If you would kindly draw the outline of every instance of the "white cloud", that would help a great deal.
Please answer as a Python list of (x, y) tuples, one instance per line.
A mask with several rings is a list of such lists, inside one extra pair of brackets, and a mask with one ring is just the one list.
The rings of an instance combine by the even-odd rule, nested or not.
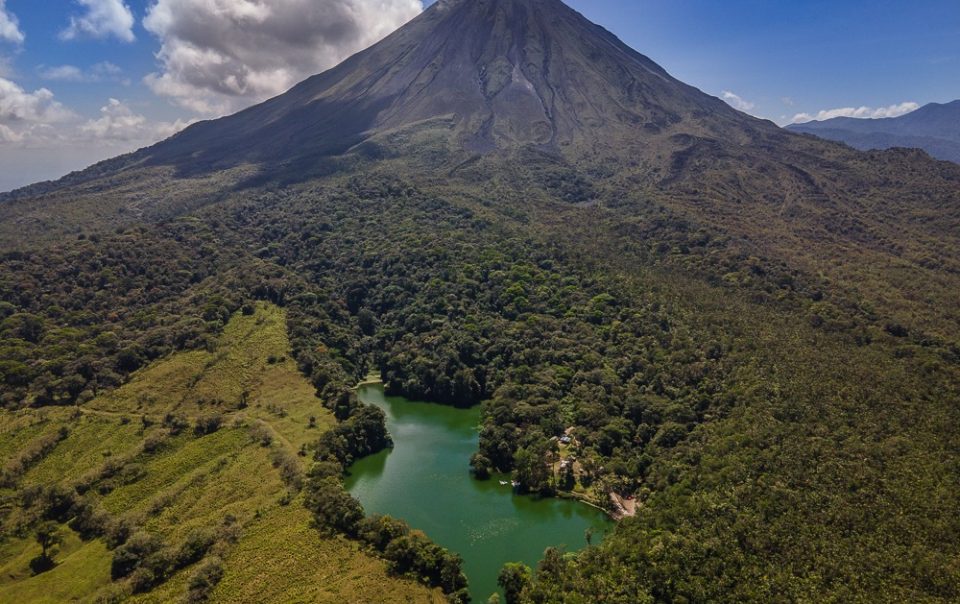
[(78, 67), (70, 65), (59, 66), (46, 68), (46, 67), (39, 69), (39, 75), (44, 79), (49, 80), (75, 82), (84, 80), (85, 74)]
[(30, 93), (11, 80), (0, 78), (0, 146), (35, 149), (87, 146), (92, 150), (120, 147), (125, 150), (156, 142), (170, 136), (192, 123), (179, 120), (175, 122), (155, 122), (135, 112), (119, 100), (111, 99), (101, 108), (99, 117), (85, 121), (75, 113), (56, 101), (52, 92), (44, 88)]
[(756, 105), (752, 102), (750, 102), (742, 98), (738, 95), (730, 91), (722, 91), (722, 99), (735, 108), (741, 111), (748, 112), (754, 109)]
[(51, 124), (65, 121), (71, 117), (72, 113), (55, 100), (52, 92), (45, 88), (41, 88), (32, 93), (28, 92), (11, 80), (0, 78), (0, 123), (9, 126), (14, 126), (20, 124)]
[(239, 109), (283, 92), (306, 77), (323, 71), (382, 38), (423, 10), (421, 0), (154, 0), (143, 22), (145, 28), (160, 39), (160, 71), (148, 76), (145, 81), (155, 93), (172, 99), (182, 106), (204, 115), (216, 115)]
[(13, 72), (12, 61), (11, 57), (0, 55), (0, 78), (8, 78), (12, 76)]
[(10, 128), (4, 124), (0, 123), (0, 143), (7, 142), (20, 142), (24, 136), (15, 132)]
[(16, 144), (21, 145), (44, 144), (57, 138), (60, 127), (76, 117), (73, 113), (55, 100), (52, 92), (45, 88), (41, 88), (33, 92), (28, 92), (11, 80), (0, 77), (0, 145)]
[(46, 80), (69, 82), (87, 82), (119, 81), (123, 70), (111, 62), (102, 62), (94, 65), (87, 70), (83, 70), (73, 65), (65, 65), (50, 67), (41, 66), (38, 71), (40, 77)]
[(174, 123), (161, 122), (152, 124), (145, 116), (136, 113), (120, 101), (110, 98), (106, 106), (101, 108), (101, 118), (93, 120), (89, 120), (79, 127), (80, 138), (88, 138), (92, 140), (119, 143), (134, 142), (144, 144), (150, 144), (171, 136), (190, 124), (179, 120)]
[(87, 37), (102, 39), (113, 37), (125, 42), (132, 42), (136, 39), (133, 32), (134, 18), (132, 12), (123, 0), (75, 0), (84, 10), (82, 14), (71, 16), (69, 26), (61, 32), (60, 37), (65, 40), (73, 40), (78, 38)]
[(20, 44), (24, 42), (25, 36), (20, 29), (16, 16), (9, 12), (5, 5), (5, 0), (0, 0), (0, 41), (6, 41), (16, 44)]
[(49, 90), (43, 88), (30, 93), (13, 81), (0, 77), (0, 167), (0, 191), (6, 191), (35, 182), (57, 178), (72, 171), (82, 169), (98, 161), (119, 155), (156, 142), (172, 135), (191, 124), (181, 120), (174, 122), (161, 122), (150, 120), (116, 99), (110, 99), (96, 118), (84, 119), (58, 102)]
[(865, 106), (856, 108), (851, 107), (823, 110), (814, 115), (807, 113), (798, 113), (792, 118), (792, 123), (803, 123), (816, 120), (821, 121), (840, 117), (861, 118), (872, 119), (898, 117), (917, 110), (920, 106), (917, 102), (905, 102), (887, 107), (874, 108)]

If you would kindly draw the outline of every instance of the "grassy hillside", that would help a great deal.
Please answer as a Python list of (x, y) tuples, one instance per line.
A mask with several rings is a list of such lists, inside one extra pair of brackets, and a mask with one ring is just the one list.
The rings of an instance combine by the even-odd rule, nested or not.
[[(299, 502), (305, 447), (337, 422), (315, 397), (314, 388), (302, 377), (294, 363), (286, 329), (286, 312), (275, 306), (260, 304), (234, 317), (209, 349), (173, 354), (138, 371), (126, 385), (78, 407), (5, 411), (0, 419), (0, 452), (7, 461), (4, 473), (2, 538), (0, 542), (0, 602), (124, 601), (139, 602), (213, 601), (228, 602), (443, 602), (442, 594), (387, 575), (386, 563), (363, 552), (355, 542), (323, 536), (310, 527), (310, 515)], [(29, 564), (42, 552), (34, 537), (38, 506), (23, 506), (27, 494), (56, 485), (75, 493), (111, 526), (103, 537), (86, 538), (66, 524), (57, 527), (64, 541), (55, 548), (53, 569), (34, 575)], [(111, 566), (119, 548), (108, 546), (121, 526), (130, 527), (128, 545), (141, 533), (157, 540), (161, 551), (177, 561), (172, 572), (147, 590), (137, 586), (137, 571), (127, 579), (111, 580)], [(201, 591), (199, 576), (223, 575)]]

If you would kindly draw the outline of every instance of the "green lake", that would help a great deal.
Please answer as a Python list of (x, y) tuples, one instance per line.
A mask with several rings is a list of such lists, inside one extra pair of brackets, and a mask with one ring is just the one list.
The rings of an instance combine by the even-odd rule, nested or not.
[(358, 392), (361, 401), (378, 406), (386, 413), (387, 425), (395, 444), (394, 448), (361, 460), (350, 467), (346, 487), (363, 505), (368, 514), (390, 515), (404, 520), (414, 528), (422, 530), (437, 543), (462, 556), (473, 600), (481, 604), (497, 589), (496, 578), (503, 563), (520, 560), (534, 568), (547, 546), (565, 547), (568, 552), (584, 547), (586, 530), (593, 529), (595, 544), (612, 524), (602, 512), (578, 502), (559, 499), (543, 499), (515, 495), (510, 486), (499, 484), (508, 477), (495, 477), (486, 481), (474, 480), (469, 472), (469, 458), (477, 450), (479, 409), (461, 409), (385, 396), (381, 385), (360, 385)]

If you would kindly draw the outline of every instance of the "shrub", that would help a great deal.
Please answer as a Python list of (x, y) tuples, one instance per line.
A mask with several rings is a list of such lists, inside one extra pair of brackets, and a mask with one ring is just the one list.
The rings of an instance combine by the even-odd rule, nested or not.
[(216, 540), (212, 532), (202, 529), (194, 529), (187, 536), (174, 558), (173, 565), (175, 570), (180, 569), (195, 563), (202, 559), (210, 550), (213, 546)]
[(176, 436), (183, 432), (185, 429), (189, 427), (189, 421), (182, 415), (169, 413), (165, 415), (163, 422), (163, 426), (167, 428), (171, 436)]
[(481, 453), (478, 452), (473, 455), (470, 460), (470, 465), (474, 475), (477, 479), (482, 480), (489, 479), (492, 471), (492, 464), (488, 458)]
[(77, 532), (81, 538), (86, 541), (104, 535), (110, 522), (110, 518), (108, 514), (101, 510), (97, 510), (93, 505), (88, 502), (81, 502), (74, 506), (73, 517), (68, 526), (73, 530)]
[(337, 531), (353, 536), (357, 534), (358, 526), (364, 515), (361, 504), (344, 490), (339, 480), (332, 478), (312, 479), (308, 484), (307, 496), (304, 504), (313, 514), (317, 526), (323, 530), (330, 531)]
[(219, 414), (214, 414), (212, 415), (204, 416), (197, 419), (194, 428), (194, 434), (199, 437), (200, 437), (212, 434), (218, 431), (223, 426), (223, 416)]
[(212, 557), (203, 561), (190, 577), (188, 584), (188, 590), (187, 601), (190, 603), (205, 602), (209, 597), (211, 592), (222, 579), (223, 575), (223, 563), (221, 559), (217, 557)]
[(104, 535), (106, 544), (109, 549), (115, 549), (126, 543), (133, 532), (133, 528), (128, 520), (121, 518), (108, 523), (106, 527)]
[(358, 537), (378, 551), (383, 552), (391, 542), (409, 533), (409, 526), (404, 522), (388, 516), (373, 516), (365, 518), (359, 523), (358, 532)]
[(498, 584), (504, 591), (506, 604), (519, 604), (522, 591), (528, 586), (532, 578), (532, 572), (530, 568), (520, 563), (507, 563), (501, 570), (498, 576)]
[(462, 560), (459, 555), (453, 554), (433, 542), (420, 531), (411, 531), (394, 539), (388, 544), (383, 553), (389, 562), (391, 571), (401, 575), (408, 575), (418, 578), (421, 582), (434, 587), (440, 587), (446, 594), (454, 594), (466, 588), (466, 578), (462, 571)]
[(129, 576), (137, 569), (146, 562), (149, 557), (159, 551), (162, 545), (158, 538), (145, 532), (137, 532), (129, 537), (124, 544), (116, 548), (111, 564), (111, 576), (113, 580), (117, 580)]
[(259, 422), (252, 425), (249, 430), (251, 436), (254, 441), (259, 443), (264, 448), (271, 446), (273, 438), (272, 434), (266, 426)]
[(272, 465), (280, 471), (281, 477), (285, 484), (296, 491), (299, 491), (303, 485), (303, 477), (298, 459), (284, 450), (278, 449), (272, 455)]

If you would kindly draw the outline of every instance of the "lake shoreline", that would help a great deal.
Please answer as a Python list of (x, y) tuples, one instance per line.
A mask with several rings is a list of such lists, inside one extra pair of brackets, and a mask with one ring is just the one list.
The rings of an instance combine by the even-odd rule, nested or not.
[(540, 498), (522, 495), (496, 481), (477, 481), (468, 471), (469, 458), (477, 449), (479, 408), (466, 409), (386, 395), (378, 380), (368, 379), (366, 385), (358, 386), (358, 396), (363, 403), (376, 406), (383, 410), (395, 448), (356, 460), (347, 470), (344, 486), (363, 506), (367, 513), (386, 515), (405, 520), (412, 528), (423, 531), (437, 544), (461, 555), (474, 601), (481, 602), (498, 590), (497, 577), (504, 564), (515, 561), (535, 567), (547, 547), (563, 547), (570, 551), (577, 551), (589, 545), (586, 535), (594, 535), (594, 544), (615, 526), (609, 516), (599, 508), (561, 497)]
[(619, 515), (613, 511), (607, 509), (587, 498), (570, 492), (559, 492), (553, 497), (560, 499), (565, 499), (574, 500), (578, 502), (600, 511), (607, 515), (612, 521), (617, 522), (623, 519), (627, 515)]
[(351, 390), (356, 391), (365, 386), (379, 385), (383, 385), (384, 383), (382, 379), (378, 374), (374, 373), (370, 373), (362, 380), (357, 383)]
[[(571, 492), (558, 491), (555, 495), (545, 498), (572, 500), (582, 503), (603, 513), (616, 523), (620, 522), (624, 518), (634, 515), (627, 513), (622, 513), (615, 510), (607, 509), (584, 496)], [(366, 386), (383, 386), (386, 384), (377, 372), (371, 372), (362, 380), (357, 383), (351, 390), (357, 391)], [(452, 408), (459, 409), (461, 408), (451, 405), (442, 405)]]

